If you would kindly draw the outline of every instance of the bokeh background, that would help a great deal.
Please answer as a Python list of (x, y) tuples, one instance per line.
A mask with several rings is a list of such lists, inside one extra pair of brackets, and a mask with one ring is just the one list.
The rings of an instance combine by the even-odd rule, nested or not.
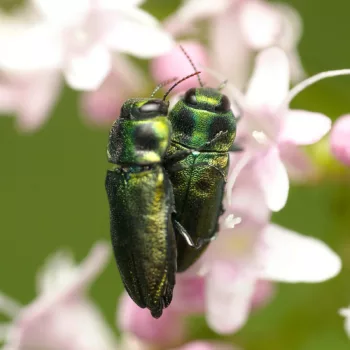
[[(78, 93), (66, 88), (57, 104), (52, 117), (43, 128), (32, 134), (18, 133), (13, 117), (0, 117), (0, 289), (25, 304), (35, 297), (35, 273), (47, 256), (60, 248), (70, 248), (78, 259), (82, 259), (96, 240), (109, 240), (109, 225), (108, 208), (104, 185), (105, 172), (108, 166), (106, 159), (106, 146), (109, 128), (96, 128), (85, 122), (78, 105)], [(276, 296), (268, 306), (253, 313), (247, 325), (238, 333), (224, 339), (248, 350), (309, 350), (350, 349), (350, 342), (343, 329), (343, 319), (336, 312), (350, 303), (350, 173), (328, 159), (326, 141), (309, 149), (323, 169), (323, 175), (317, 182), (301, 185), (293, 185), (287, 205), (281, 212), (272, 216), (274, 221), (299, 232), (322, 239), (342, 257), (344, 266), (341, 275), (323, 284), (277, 285)], [(346, 0), (292, 0), (286, 2), (295, 7), (302, 17), (304, 24), (304, 32), (299, 48), (303, 64), (309, 75), (329, 69), (350, 68), (350, 2)], [(339, 77), (320, 82), (297, 97), (291, 106), (323, 112), (334, 119), (338, 116), (350, 112), (350, 77)], [(111, 325), (115, 323), (116, 302), (123, 289), (115, 264), (113, 260), (90, 292)], [(143, 7), (161, 20), (177, 7), (179, 1), (149, 0)], [(202, 318), (192, 318), (189, 324), (192, 337), (205, 339), (218, 337), (208, 329)], [(140, 62), (141, 66), (147, 67), (147, 61)]]

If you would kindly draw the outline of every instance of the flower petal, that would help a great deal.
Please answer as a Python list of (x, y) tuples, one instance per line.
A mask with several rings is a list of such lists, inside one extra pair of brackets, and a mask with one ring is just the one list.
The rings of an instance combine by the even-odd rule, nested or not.
[(280, 140), (285, 142), (289, 142), (300, 145), (307, 145), (312, 144), (320, 140), (331, 128), (331, 122), (330, 118), (320, 113), (312, 112), (301, 110), (289, 110), (284, 117), (285, 118), (282, 132), (280, 136)]
[(38, 129), (50, 117), (52, 108), (55, 103), (56, 102), (62, 87), (62, 79), (59, 71), (46, 71), (35, 74), (32, 74), (25, 79), (27, 79), (27, 83), (20, 93), (18, 103), (17, 101), (18, 125), (21, 130), (28, 131), (32, 131)]
[(233, 0), (208, 0), (204, 1), (200, 0), (186, 0), (173, 15), (166, 19), (165, 23), (165, 27), (174, 35), (178, 35), (191, 29), (191, 25), (196, 21), (202, 19), (224, 13), (224, 12), (231, 4)]
[[(0, 321), (0, 342), (2, 343), (7, 339), (9, 332), (10, 334), (11, 328), (11, 327), (9, 323), (1, 323)], [(3, 350), (3, 348), (1, 349)]]
[(188, 344), (175, 350), (234, 350), (235, 348), (230, 345), (217, 343), (211, 342), (197, 341)]
[(261, 49), (275, 44), (282, 28), (282, 19), (281, 17), (271, 4), (260, 1), (256, 1), (248, 1), (243, 3), (239, 17), (240, 25), (242, 31), (248, 44), (254, 49)]
[(275, 294), (275, 285), (273, 282), (266, 280), (258, 280), (256, 284), (254, 295), (252, 301), (252, 307), (253, 309), (257, 309), (263, 307), (269, 303)]
[(163, 30), (156, 19), (141, 9), (131, 7), (133, 8), (124, 9), (125, 14), (121, 11), (109, 11), (103, 14), (108, 28), (104, 36), (104, 41), (109, 48), (137, 56), (141, 58), (149, 58), (163, 54), (169, 51), (175, 44), (170, 34)]
[(300, 82), (305, 79), (306, 79), (307, 75), (307, 74), (304, 68), (299, 54), (297, 50), (298, 49), (294, 49), (289, 52), (288, 53), (288, 57), (290, 65), (291, 79), (292, 83), (296, 83)]
[(267, 153), (267, 154), (258, 159), (255, 166), (256, 168), (256, 174), (260, 182), (262, 188), (265, 194), (266, 201), (268, 206), (271, 210), (276, 212), (282, 209), (285, 205), (287, 201), (289, 190), (289, 180), (287, 172), (285, 167), (280, 158), (278, 150), (275, 148), (271, 148)]
[(263, 240), (259, 256), (261, 267), (259, 274), (260, 278), (265, 279), (278, 281), (295, 283), (300, 282), (321, 282), (332, 278), (338, 274), (341, 268), (341, 261), (338, 255), (334, 252), (323, 242), (312, 237), (308, 237), (276, 225), (272, 224), (267, 227), (263, 233)]
[(102, 84), (97, 90), (85, 92), (81, 97), (81, 104), (84, 117), (91, 121), (96, 125), (110, 124), (119, 116), (121, 107), (125, 99), (135, 96), (140, 93), (146, 84), (146, 79), (142, 71), (125, 58), (120, 55), (114, 55), (113, 60), (113, 65), (112, 70)]
[(17, 96), (17, 92), (14, 86), (10, 83), (1, 81), (0, 86), (0, 112), (3, 113), (12, 113), (16, 108), (18, 99)]
[(209, 326), (215, 331), (221, 334), (226, 334), (234, 332), (240, 329), (246, 322), (248, 318), (251, 306), (255, 286), (256, 278), (255, 273), (247, 268), (235, 269), (233, 266), (226, 263), (217, 261), (213, 264), (207, 277), (206, 284), (207, 312), (206, 316)]
[(309, 180), (317, 175), (317, 170), (311, 159), (306, 152), (295, 144), (287, 143), (281, 143), (279, 146), (280, 155), (281, 159), (286, 167), (289, 177), (295, 181), (304, 182)]
[(118, 89), (115, 90), (107, 89), (106, 86), (95, 91), (88, 91), (83, 93), (81, 97), (81, 108), (83, 112), (84, 117), (95, 125), (110, 125), (120, 114), (120, 110), (123, 103), (125, 101), (121, 95), (117, 94)]
[(72, 52), (67, 59), (65, 71), (64, 71), (67, 82), (72, 88), (79, 90), (95, 90), (100, 86), (110, 71), (111, 67), (111, 57), (108, 51), (103, 46), (97, 45), (80, 52)]
[[(231, 199), (231, 203), (226, 203), (226, 209), (233, 212), (235, 216), (248, 218), (258, 224), (263, 225), (267, 223), (270, 217), (270, 211), (267, 207), (265, 198), (265, 194), (260, 183), (257, 179), (255, 172), (252, 170), (251, 163), (248, 163), (240, 172), (236, 180), (233, 185)], [(227, 184), (231, 184), (231, 177), (240, 161), (236, 155), (230, 155), (230, 166)], [(226, 186), (226, 191), (230, 190), (229, 186)], [(227, 199), (229, 196), (227, 193)]]
[(57, 69), (61, 67), (63, 54), (60, 34), (46, 23), (39, 22), (34, 25), (29, 24), (17, 23), (2, 24), (0, 28), (0, 44), (1, 48), (0, 63), (0, 68), (13, 72), (31, 72), (36, 70)]
[(21, 310), (21, 305), (15, 300), (9, 297), (0, 291), (0, 310), (1, 314), (10, 318), (14, 318), (18, 316)]
[(227, 11), (219, 16), (215, 17), (210, 21), (209, 32), (210, 47), (212, 53), (211, 57), (212, 61), (212, 67), (217, 67), (222, 75), (232, 84), (241, 89), (246, 85), (249, 76), (250, 66), (250, 57), (251, 53), (242, 36), (236, 16), (236, 12), (232, 11)]
[(122, 331), (126, 333), (132, 333), (138, 338), (148, 343), (160, 345), (167, 348), (184, 340), (186, 328), (183, 321), (183, 317), (178, 313), (173, 311), (172, 306), (164, 310), (161, 319), (154, 319), (151, 315), (148, 309), (142, 309), (134, 303), (130, 297), (124, 292), (119, 306), (117, 316), (117, 324)]
[[(194, 70), (187, 58), (179, 47), (175, 47), (167, 54), (154, 58), (151, 67), (152, 75), (158, 84), (170, 78), (175, 77), (181, 78), (193, 73)], [(208, 55), (205, 48), (200, 43), (193, 41), (189, 41), (183, 42), (181, 44), (189, 55), (196, 66), (200, 65), (207, 66), (209, 61)], [(186, 80), (175, 88), (173, 92), (185, 91), (194, 86), (198, 85), (197, 75)], [(201, 80), (207, 81), (208, 77), (206, 73), (202, 71), (201, 76)]]
[(331, 132), (330, 142), (331, 146), (331, 150), (334, 156), (341, 162), (350, 167), (350, 114), (343, 116), (339, 117), (334, 124), (333, 128)]
[(128, 0), (127, 2), (123, 0), (95, 0), (94, 2), (96, 7), (103, 9), (119, 9), (126, 6), (138, 6), (142, 5), (145, 1), (146, 0)]
[(205, 282), (203, 277), (195, 276), (188, 276), (186, 270), (186, 273), (177, 274), (176, 285), (171, 306), (172, 306), (172, 309), (185, 314), (200, 313), (204, 313), (205, 309)]
[(50, 349), (54, 343), (57, 349), (73, 350), (82, 349), (101, 349), (112, 350), (116, 349), (116, 343), (114, 333), (105, 320), (100, 310), (91, 302), (86, 298), (79, 297), (68, 303), (54, 303), (50, 305), (41, 313), (36, 312), (37, 305), (35, 301), (27, 307), (23, 309), (20, 315), (15, 321), (10, 330), (6, 344), (9, 350), (18, 349)]
[(278, 48), (270, 48), (263, 51), (257, 56), (254, 69), (253, 74), (248, 87), (246, 97), (246, 102), (254, 108), (265, 108), (271, 111), (275, 111), (281, 104), (286, 97), (289, 89), (289, 65), (288, 58), (284, 51)]
[(68, 0), (62, 0), (58, 1), (54, 0), (32, 0), (34, 4), (41, 13), (46, 17), (47, 21), (53, 24), (66, 25), (73, 24), (81, 22), (88, 13), (91, 7), (90, 0), (76, 0), (72, 1)]
[(339, 309), (339, 314), (344, 317), (345, 317), (344, 327), (346, 332), (349, 338), (350, 336), (350, 308), (344, 308), (340, 310)]
[(70, 255), (65, 252), (60, 252), (49, 258), (46, 264), (38, 275), (38, 281), (37, 283), (39, 292), (43, 294), (53, 294), (54, 291), (62, 299), (67, 299), (71, 297), (76, 297), (78, 294), (83, 292), (105, 267), (107, 263), (111, 253), (109, 244), (105, 242), (98, 242), (93, 247), (83, 262), (79, 265), (76, 266)]
[(110, 251), (109, 244), (99, 243), (91, 250), (90, 254), (80, 266), (75, 266), (73, 261), (66, 256), (57, 257), (49, 263), (44, 275), (47, 282), (52, 282), (51, 291), (47, 290), (30, 304), (23, 308), (11, 327), (6, 344), (9, 349), (22, 349), (26, 348), (41, 349), (48, 349), (54, 344), (59, 349), (71, 350), (82, 349), (102, 349), (111, 350), (116, 348), (114, 335), (98, 309), (87, 297), (85, 292), (88, 286), (105, 265)]

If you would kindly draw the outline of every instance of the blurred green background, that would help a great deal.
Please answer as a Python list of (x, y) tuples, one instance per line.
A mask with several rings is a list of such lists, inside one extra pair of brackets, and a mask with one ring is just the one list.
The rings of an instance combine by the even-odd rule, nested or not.
[[(78, 259), (83, 259), (95, 241), (102, 239), (109, 240), (108, 208), (104, 187), (104, 179), (107, 166), (105, 150), (109, 128), (93, 128), (84, 123), (77, 104), (78, 93), (66, 89), (62, 95), (49, 122), (39, 131), (30, 135), (17, 132), (13, 118), (0, 117), (0, 157), (1, 161), (0, 182), (0, 290), (26, 304), (35, 297), (35, 274), (47, 255), (62, 247), (70, 248)], [(342, 273), (334, 279), (323, 284), (307, 285), (279, 285), (276, 297), (267, 307), (254, 313), (242, 331), (224, 339), (240, 346), (246, 350), (343, 350), (350, 348), (350, 342), (343, 329), (343, 319), (336, 312), (350, 303), (350, 181), (346, 174), (343, 178), (329, 177), (311, 186), (293, 186), (288, 203), (284, 210), (273, 217), (274, 221), (305, 234), (322, 239), (341, 255), (344, 265)], [(350, 31), (350, 2), (346, 0), (295, 0), (286, 2), (294, 6), (300, 13), (304, 22), (304, 33), (300, 46), (300, 52), (305, 69), (310, 75), (328, 69), (350, 68), (350, 43), (348, 39)], [(323, 112), (334, 119), (339, 115), (350, 112), (350, 77), (340, 77), (324, 81), (308, 89), (292, 103), (294, 107)], [(122, 292), (122, 286), (113, 260), (92, 289), (92, 296), (101, 307), (110, 323), (114, 323), (117, 296)], [(161, 19), (174, 9), (179, 1), (149, 0), (143, 7)], [(216, 337), (207, 327), (202, 319), (196, 318), (190, 325), (193, 337), (209, 338)]]

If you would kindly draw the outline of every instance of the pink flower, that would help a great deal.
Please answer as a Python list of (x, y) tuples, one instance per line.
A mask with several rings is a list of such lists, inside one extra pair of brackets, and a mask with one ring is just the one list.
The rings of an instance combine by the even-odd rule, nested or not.
[[(195, 71), (182, 51), (178, 47), (174, 47), (172, 50), (163, 55), (153, 59), (151, 65), (151, 73), (156, 82), (159, 83), (173, 77), (177, 77), (181, 78), (193, 73)], [(194, 62), (199, 63), (205, 66), (209, 66), (209, 57), (204, 47), (196, 41), (179, 42), (184, 48)], [(198, 84), (197, 80), (197, 76), (188, 79), (176, 87), (173, 91), (178, 92), (184, 91)], [(201, 79), (205, 82), (211, 78), (205, 71), (201, 73)], [(199, 70), (199, 67), (195, 67)]]
[(176, 350), (234, 350), (238, 350), (238, 348), (228, 345), (218, 343), (210, 342), (197, 341), (188, 344)]
[(162, 317), (159, 319), (154, 319), (146, 309), (142, 309), (135, 304), (125, 292), (120, 301), (117, 312), (117, 328), (127, 334), (132, 334), (145, 344), (156, 345), (167, 348), (173, 347), (181, 343), (185, 340), (186, 332), (186, 328), (183, 316), (174, 310), (171, 306), (164, 310)]
[(15, 114), (17, 117), (17, 123), (19, 128), (24, 131), (31, 131), (35, 130), (45, 123), (49, 116), (53, 106), (57, 99), (61, 89), (61, 79), (57, 71), (39, 71), (35, 72), (22, 74), (5, 74), (0, 75), (0, 113), (5, 114)]
[[(125, 292), (120, 301), (119, 307), (117, 311), (117, 322), (118, 328), (122, 331), (121, 348), (127, 350), (150, 350), (156, 348), (178, 350), (232, 350), (236, 349), (231, 346), (219, 343), (212, 342), (198, 341), (187, 344), (177, 348), (181, 344), (183, 344), (186, 338), (186, 323), (184, 317), (185, 313), (178, 310), (171, 304), (169, 308), (165, 309), (164, 313), (160, 319), (155, 319), (144, 309), (139, 308), (129, 297)], [(186, 296), (183, 301), (185, 306), (187, 307), (192, 303)], [(174, 305), (180, 305), (182, 301), (178, 300)], [(198, 288), (193, 291), (194, 295), (198, 290)]]
[(102, 84), (97, 90), (93, 91), (84, 92), (81, 98), (81, 102), (82, 110), (87, 119), (91, 121), (95, 124), (109, 124), (119, 116), (121, 107), (125, 100), (134, 96), (143, 89), (146, 84), (143, 72), (125, 58), (119, 55), (114, 57), (114, 61), (112, 70)]
[[(251, 310), (259, 296), (259, 280), (276, 281), (293, 283), (308, 282), (314, 283), (323, 281), (333, 277), (340, 271), (341, 263), (339, 257), (323, 243), (313, 238), (304, 236), (272, 224), (256, 232), (239, 226), (231, 230), (220, 231), (218, 238), (212, 245), (202, 259), (199, 273), (204, 276), (205, 312), (207, 321), (210, 327), (215, 331), (222, 334), (232, 333), (240, 329), (247, 321)], [(188, 308), (191, 313), (191, 302), (183, 298), (182, 303), (182, 309)], [(237, 251), (242, 244), (246, 245), (238, 255)]]
[(120, 307), (117, 314), (122, 333), (121, 338), (118, 342), (98, 309), (86, 294), (88, 288), (105, 266), (110, 254), (109, 244), (97, 243), (92, 249), (89, 255), (80, 265), (76, 265), (70, 255), (66, 252), (57, 253), (49, 259), (38, 275), (38, 282), (39, 296), (31, 303), (24, 307), (0, 292), (0, 311), (10, 318), (12, 322), (0, 323), (0, 342), (4, 343), (3, 350), (37, 350), (41, 349), (88, 350), (124, 350), (150, 350), (156, 347), (177, 350), (233, 350), (232, 347), (217, 343), (200, 341), (191, 343), (175, 349), (174, 347), (184, 343), (186, 328), (182, 314), (170, 308), (166, 309), (160, 320), (153, 319), (148, 312), (138, 307), (125, 293), (122, 297)]
[(167, 347), (163, 348), (155, 347), (143, 342), (132, 334), (123, 334), (121, 344), (118, 349), (129, 350), (149, 350), (158, 349), (181, 350), (240, 350), (240, 349), (231, 345), (226, 344), (217, 342), (209, 341), (195, 341), (184, 345), (180, 347), (172, 348)]
[(144, 58), (153, 57), (169, 50), (173, 44), (171, 37), (166, 32), (162, 31), (156, 20), (150, 15), (137, 7), (142, 2), (117, 2), (106, 0), (99, 0), (95, 2), (88, 0), (80, 0), (73, 3), (69, 1), (36, 0), (35, 2), (49, 23), (58, 23), (55, 28), (60, 37), (64, 71), (67, 81), (73, 88), (91, 90), (95, 89), (99, 86), (110, 71), (112, 66), (112, 59), (110, 51), (117, 51), (127, 53)]
[[(245, 148), (246, 152), (245, 156), (250, 155), (250, 161), (263, 190), (268, 207), (275, 212), (283, 208), (287, 200), (289, 188), (289, 181), (286, 166), (297, 169), (301, 172), (309, 169), (306, 158), (296, 146), (307, 145), (317, 142), (331, 129), (331, 122), (329, 118), (320, 113), (301, 110), (290, 110), (288, 106), (291, 98), (295, 96), (294, 92), (310, 80), (304, 81), (289, 93), (289, 67), (286, 54), (279, 48), (271, 48), (263, 51), (257, 57), (254, 70), (245, 96), (238, 101), (242, 110), (243, 118), (239, 125), (237, 142)], [(231, 189), (229, 185), (227, 190), (230, 197)]]
[[(322, 242), (314, 238), (303, 236), (290, 230), (269, 223), (270, 211), (266, 205), (264, 192), (249, 164), (238, 174), (233, 190), (231, 203), (226, 201), (226, 212), (220, 220), (220, 228), (217, 239), (211, 243), (208, 249), (192, 268), (179, 276), (177, 280), (172, 307), (176, 310), (186, 313), (204, 312), (209, 326), (215, 331), (222, 334), (232, 333), (240, 329), (247, 321), (252, 308), (259, 302), (266, 303), (271, 296), (272, 290), (268, 291), (261, 300), (261, 287), (264, 283), (279, 282), (297, 283), (302, 282), (308, 282), (315, 283), (324, 281), (335, 276), (340, 271), (341, 265), (340, 258)], [(194, 294), (202, 304), (193, 307)], [(193, 291), (185, 293), (181, 292), (181, 299), (177, 294), (177, 289)], [(186, 286), (189, 280), (194, 291)]]
[(105, 266), (108, 260), (110, 250), (108, 245), (101, 243), (94, 246), (89, 255), (80, 265), (76, 266), (71, 256), (63, 252), (51, 257), (38, 276), (39, 297), (30, 304), (22, 308), (10, 299), (4, 296), (0, 297), (0, 309), (14, 319), (12, 323), (1, 327), (6, 330), (5, 335), (5, 350), (37, 349), (50, 348), (79, 350), (116, 349), (116, 344), (114, 336), (96, 306), (89, 300), (85, 294), (89, 286)]
[[(274, 48), (263, 50), (257, 57), (254, 71), (245, 98), (234, 89), (233, 94), (243, 114), (243, 118), (238, 125), (238, 135), (237, 142), (243, 146), (246, 151), (244, 157), (249, 156), (252, 170), (256, 172), (262, 187), (269, 208), (274, 211), (280, 211), (284, 206), (288, 197), (289, 187), (289, 180), (287, 172), (299, 180), (305, 176), (310, 176), (314, 170), (312, 163), (298, 146), (311, 144), (321, 139), (329, 130), (331, 126), (331, 122), (329, 118), (320, 113), (288, 109), (289, 100), (299, 88), (312, 83), (312, 79), (304, 81), (289, 93), (290, 71), (287, 56), (282, 49)], [(175, 75), (182, 75), (188, 72), (183, 70), (183, 66), (191, 67), (185, 56), (181, 57), (170, 52), (169, 56), (158, 58), (153, 63), (153, 73), (158, 82), (166, 78), (170, 72), (164, 69), (165, 62), (173, 60), (171, 67)], [(191, 55), (191, 49), (197, 58), (206, 59), (204, 54), (199, 54), (199, 46), (190, 44), (189, 49)], [(240, 157), (236, 157), (232, 163), (234, 167)], [(230, 186), (228, 186), (228, 195), (230, 196)], [(184, 89), (184, 86), (179, 86), (179, 89)], [(227, 87), (232, 89), (232, 84)]]
[(177, 35), (196, 31), (196, 25), (199, 20), (207, 19), (209, 30), (209, 44), (213, 62), (212, 67), (224, 75), (228, 79), (240, 87), (244, 85), (249, 69), (249, 60), (253, 51), (263, 49), (277, 44), (288, 53), (289, 61), (291, 66), (293, 79), (298, 80), (305, 75), (296, 49), (302, 33), (301, 19), (297, 12), (289, 6), (280, 4), (274, 4), (258, 0), (232, 0), (206, 1), (205, 6), (197, 0), (186, 0), (178, 10), (165, 21), (165, 25), (172, 34)]
[(330, 136), (330, 142), (331, 150), (335, 158), (344, 164), (350, 167), (350, 115), (345, 115), (338, 118), (334, 124)]
[[(189, 313), (189, 308), (193, 311), (192, 299), (183, 294), (177, 295), (178, 299), (167, 308), (160, 319), (155, 319), (144, 309), (139, 308), (129, 297), (125, 292), (121, 299), (117, 312), (117, 326), (122, 332), (122, 339), (121, 343), (122, 349), (129, 350), (148, 350), (156, 348), (179, 350), (235, 350), (232, 346), (223, 344), (200, 341), (190, 343), (175, 349), (176, 346), (183, 344), (187, 336), (186, 331), (187, 330), (184, 315)], [(192, 284), (187, 290), (193, 295), (201, 290), (198, 288), (192, 288), (196, 286)], [(189, 279), (180, 281), (179, 288), (183, 287), (187, 283)], [(187, 308), (185, 313), (180, 304)], [(181, 274), (176, 277), (181, 279)]]
[[(61, 84), (60, 74), (63, 73), (69, 85), (78, 90), (96, 90), (113, 69), (112, 75), (117, 71), (120, 78), (118, 82), (117, 97), (111, 102), (111, 92), (104, 86), (98, 93), (85, 96), (84, 104), (90, 112), (100, 118), (106, 118), (117, 109), (124, 95), (140, 87), (136, 85), (131, 89), (131, 84), (138, 84), (140, 79), (131, 80), (136, 74), (136, 69), (125, 69), (127, 63), (120, 58), (113, 59), (113, 52), (121, 52), (144, 58), (154, 57), (170, 50), (174, 44), (170, 35), (164, 31), (153, 17), (138, 7), (143, 1), (131, 1), (121, 2), (106, 0), (78, 0), (74, 1), (34, 0), (15, 16), (7, 17), (0, 14), (0, 43), (2, 50), (0, 57), (0, 69), (6, 76), (5, 82), (0, 76), (0, 112), (17, 114), (21, 128), (28, 130), (36, 129), (46, 120), (58, 95)], [(117, 84), (113, 82), (114, 89)]]
[[(42, 68), (48, 67), (62, 70), (69, 85), (77, 90), (94, 90), (99, 86), (112, 69), (112, 57), (111, 52), (115, 51), (127, 53), (143, 58), (153, 57), (168, 51), (174, 44), (169, 34), (162, 30), (156, 20), (149, 14), (137, 7), (142, 1), (121, 2), (106, 0), (79, 0), (75, 1), (33, 0), (33, 7), (32, 12), (36, 14), (36, 20), (31, 20), (25, 27), (11, 35), (1, 37), (1, 26), (0, 30), (0, 43), (5, 53), (0, 58), (0, 67), (7, 70), (24, 71), (31, 71), (34, 66)], [(5, 26), (4, 33), (9, 32)]]

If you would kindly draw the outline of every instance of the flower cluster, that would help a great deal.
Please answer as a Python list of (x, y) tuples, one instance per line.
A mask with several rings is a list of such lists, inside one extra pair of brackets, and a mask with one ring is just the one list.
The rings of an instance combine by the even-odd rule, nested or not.
[(54, 0), (28, 0), (24, 6), (11, 15), (0, 12), (0, 43), (2, 50), (0, 61), (0, 112), (17, 114), (20, 128), (32, 130), (40, 126), (50, 114), (51, 109), (59, 94), (63, 76), (68, 85), (74, 89), (88, 91), (95, 90), (105, 81), (102, 91), (109, 90), (108, 95), (96, 92), (97, 96), (88, 92), (83, 97), (83, 104), (102, 117), (115, 117), (115, 110), (125, 98), (139, 86), (143, 85), (142, 74), (137, 74), (136, 68), (121, 54), (131, 54), (141, 58), (149, 58), (166, 52), (175, 44), (170, 34), (161, 28), (156, 19), (140, 8), (142, 0), (119, 1), (99, 0), (58, 1)]
[[(313, 164), (300, 146), (314, 144), (331, 130), (331, 120), (323, 113), (291, 109), (289, 105), (293, 98), (308, 86), (326, 77), (349, 74), (349, 70), (324, 72), (301, 82), (290, 89), (291, 82), (298, 80), (304, 75), (296, 48), (301, 29), (300, 20), (292, 9), (254, 0), (238, 1), (207, 1), (207, 6), (196, 12), (197, 0), (187, 0), (177, 12), (167, 19), (166, 24), (173, 34), (178, 35), (190, 27), (195, 33), (198, 21), (205, 21), (211, 34), (208, 48), (193, 40), (180, 42), (191, 58), (204, 73), (206, 83), (219, 85), (226, 77), (230, 77), (226, 92), (236, 105), (236, 111), (239, 118), (236, 142), (245, 151), (231, 154), (231, 168), (226, 187), (225, 214), (221, 217), (220, 230), (216, 239), (192, 269), (178, 277), (173, 308), (179, 307), (185, 313), (205, 313), (208, 324), (214, 331), (225, 334), (235, 332), (245, 324), (256, 298), (261, 294), (261, 287), (268, 285), (270, 293), (273, 281), (294, 283), (299, 282), (320, 282), (336, 276), (342, 267), (339, 257), (321, 241), (270, 223), (271, 214), (281, 210), (287, 203), (290, 179), (302, 179), (314, 172)], [(170, 52), (153, 60), (151, 68), (155, 81), (161, 81), (170, 74), (185, 75), (193, 69), (179, 49), (175, 48)], [(258, 50), (250, 80), (238, 75), (249, 70), (248, 57), (253, 55), (252, 50)], [(184, 289), (188, 290), (194, 282), (196, 287), (192, 291), (193, 295), (176, 297)], [(185, 89), (194, 84), (193, 79), (178, 88)], [(238, 88), (247, 85), (246, 89)]]
[[(80, 265), (76, 265), (72, 257), (68, 252), (62, 251), (50, 257), (38, 275), (38, 297), (29, 305), (22, 307), (15, 301), (0, 292), (0, 311), (12, 319), (10, 323), (0, 323), (0, 342), (4, 340), (3, 350), (25, 350), (29, 349), (66, 350), (149, 350), (154, 349), (152, 343), (161, 344), (163, 340), (168, 349), (179, 350), (234, 350), (233, 347), (216, 343), (197, 341), (177, 348), (176, 344), (182, 343), (185, 325), (179, 322), (179, 318), (170, 313), (166, 313), (164, 319), (156, 324), (154, 319), (144, 310), (139, 309), (131, 300), (123, 300), (119, 313), (122, 317), (121, 322), (122, 337), (118, 340), (96, 306), (86, 294), (88, 288), (107, 264), (110, 254), (110, 248), (108, 243), (99, 242), (92, 249), (88, 256)], [(143, 324), (142, 328), (138, 329), (136, 318)], [(135, 334), (129, 333), (134, 330)]]
[[(117, 116), (121, 102), (146, 84), (144, 75), (124, 54), (128, 54), (143, 58), (151, 58), (150, 75), (157, 84), (176, 76), (181, 77), (192, 73), (193, 69), (176, 44), (180, 42), (202, 72), (202, 80), (211, 85), (227, 79), (226, 92), (235, 106), (235, 113), (239, 116), (236, 142), (244, 150), (230, 155), (230, 167), (224, 203), (225, 213), (220, 219), (220, 231), (203, 256), (187, 271), (178, 275), (172, 303), (160, 320), (152, 319), (148, 311), (139, 309), (126, 294), (122, 296), (117, 314), (117, 327), (123, 334), (118, 340), (94, 304), (86, 295), (85, 291), (108, 261), (109, 249), (104, 243), (97, 244), (83, 263), (76, 267), (70, 255), (62, 253), (51, 258), (39, 276), (39, 297), (26, 307), (0, 293), (0, 310), (13, 320), (0, 326), (0, 340), (4, 341), (4, 350), (44, 349), (105, 350), (115, 349), (142, 350), (161, 349), (196, 350), (234, 349), (224, 344), (200, 342), (186, 344), (185, 317), (194, 314), (204, 314), (210, 328), (221, 334), (233, 333), (245, 325), (252, 309), (266, 304), (273, 295), (274, 282), (298, 283), (303, 282), (318, 283), (336, 276), (342, 267), (337, 254), (323, 242), (271, 223), (271, 213), (280, 211), (287, 203), (290, 179), (302, 179), (313, 172), (313, 164), (300, 146), (315, 144), (331, 130), (331, 120), (320, 112), (292, 109), (289, 105), (293, 98), (306, 87), (324, 78), (348, 74), (350, 70), (325, 72), (301, 81), (306, 76), (297, 49), (302, 30), (301, 20), (294, 9), (262, 0), (187, 0), (161, 25), (140, 7), (142, 0), (30, 0), (13, 15), (0, 14), (0, 44), (3, 49), (0, 59), (0, 112), (17, 114), (19, 126), (25, 130), (35, 130), (47, 119), (65, 81), (71, 88), (82, 91), (82, 108), (95, 121), (107, 121)], [(340, 161), (350, 165), (350, 118), (348, 114), (336, 121), (331, 134), (331, 150)], [(177, 87), (178, 94), (197, 83), (195, 76)], [(254, 62), (253, 72), (249, 78), (250, 62)], [(344, 309), (341, 313), (349, 319), (349, 311)], [(185, 34), (189, 39), (180, 41)]]

